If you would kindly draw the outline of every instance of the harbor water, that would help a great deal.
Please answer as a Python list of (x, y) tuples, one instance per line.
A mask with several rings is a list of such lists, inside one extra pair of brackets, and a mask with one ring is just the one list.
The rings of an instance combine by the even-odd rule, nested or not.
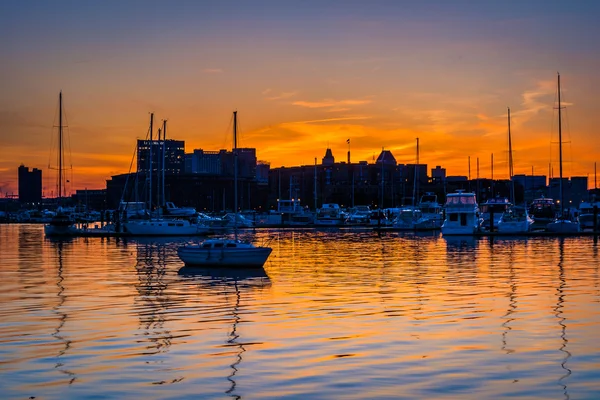
[(274, 250), (262, 271), (186, 269), (175, 253), (179, 245), (199, 239), (73, 238), (65, 241), (45, 239), (42, 225), (13, 224), (0, 226), (0, 397), (8, 399), (123, 398), (164, 399), (287, 399), (541, 398), (546, 399), (591, 399), (600, 397), (600, 266), (597, 243), (593, 237), (446, 238), (437, 233), (388, 233), (380, 235), (368, 230), (259, 230), (242, 234), (243, 239), (269, 244)]

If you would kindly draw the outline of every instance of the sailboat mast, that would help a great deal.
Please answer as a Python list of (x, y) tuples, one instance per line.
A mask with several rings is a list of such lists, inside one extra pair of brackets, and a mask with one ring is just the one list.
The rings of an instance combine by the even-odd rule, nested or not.
[(564, 210), (563, 174), (562, 151), (562, 130), (561, 107), (561, 101), (560, 78), (560, 74), (558, 73), (558, 122), (559, 144), (559, 172), (560, 180), (559, 184), (560, 190), (560, 205), (561, 217), (563, 216)]
[(148, 203), (148, 207), (149, 211), (152, 211), (152, 173), (153, 165), (152, 158), (153, 136), (153, 119), (154, 115), (152, 112), (150, 116), (149, 149), (149, 166), (148, 170), (149, 176), (149, 186)]
[(508, 135), (509, 157), (509, 179), (511, 182), (511, 201), (514, 205), (515, 203), (515, 188), (513, 179), (512, 179), (514, 174), (513, 163), (512, 150), (511, 131), (510, 108), (508, 107)]
[(237, 239), (237, 229), (238, 197), (237, 191), (238, 191), (237, 183), (238, 175), (237, 166), (238, 162), (237, 155), (237, 111), (234, 111), (233, 114), (234, 119), (233, 124), (233, 131), (234, 135), (233, 140), (233, 145), (234, 167), (234, 235), (236, 241)]
[(416, 198), (418, 194), (418, 178), (417, 178), (419, 162), (419, 138), (416, 138), (416, 162), (414, 172), (413, 193), (413, 208), (415, 207), (416, 203)]
[(62, 169), (63, 157), (63, 140), (62, 136), (63, 134), (62, 111), (62, 91), (60, 91), (59, 96), (59, 149), (58, 153), (59, 161), (58, 186), (58, 198), (59, 204), (61, 203), (62, 191), (62, 185), (63, 173)]
[(165, 178), (166, 156), (166, 140), (167, 124), (167, 120), (163, 120), (163, 130), (162, 151), (162, 189), (162, 202), (163, 206), (166, 202), (165, 193)]

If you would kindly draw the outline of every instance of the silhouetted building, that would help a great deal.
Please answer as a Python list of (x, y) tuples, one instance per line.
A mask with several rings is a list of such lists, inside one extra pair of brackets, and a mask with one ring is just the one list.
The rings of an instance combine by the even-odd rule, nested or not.
[[(190, 174), (199, 174), (223, 176), (234, 176), (234, 158), (233, 153), (225, 150), (213, 151), (205, 151), (201, 149), (196, 149), (193, 153), (185, 154), (185, 165), (184, 172)], [(257, 161), (255, 148), (237, 148), (238, 160), (237, 159), (238, 168), (238, 177), (242, 178), (255, 178)]]
[(34, 167), (30, 172), (28, 167), (21, 164), (18, 169), (18, 191), (20, 203), (39, 203), (42, 199), (42, 171)]
[(579, 207), (579, 204), (583, 201), (587, 201), (589, 196), (588, 195), (588, 176), (582, 177), (571, 177), (570, 184), (570, 196), (569, 200), (574, 207)]
[(270, 163), (263, 161), (258, 161), (256, 167), (256, 179), (258, 184), (264, 185), (268, 185), (269, 178), (270, 164)]
[[(188, 206), (194, 207), (199, 211), (216, 211), (233, 210), (234, 202), (234, 181), (233, 176), (197, 174), (172, 174), (165, 176), (165, 201), (172, 201), (179, 207)], [(148, 196), (145, 175), (132, 173), (112, 176), (107, 182), (107, 209), (116, 209), (120, 201), (147, 201)], [(238, 178), (238, 205), (240, 209), (253, 209), (261, 212), (263, 205), (268, 204), (268, 188), (264, 185), (259, 185), (255, 179), (245, 178)], [(157, 187), (153, 187), (153, 198), (156, 198)]]
[(84, 210), (91, 210), (100, 211), (106, 209), (106, 189), (85, 189), (83, 190), (76, 190), (76, 193), (72, 197), (75, 204), (79, 209)]
[(442, 166), (435, 166), (437, 167), (431, 169), (431, 177), (433, 182), (436, 183), (444, 183), (446, 180), (446, 169), (441, 167)]
[(325, 156), (322, 159), (322, 165), (325, 166), (331, 166), (335, 163), (335, 159), (330, 148), (328, 148), (327, 147)]
[(221, 175), (223, 172), (223, 165), (226, 160), (227, 154), (227, 150), (211, 151), (205, 151), (201, 149), (195, 149), (193, 153), (185, 154), (185, 173), (198, 174)]

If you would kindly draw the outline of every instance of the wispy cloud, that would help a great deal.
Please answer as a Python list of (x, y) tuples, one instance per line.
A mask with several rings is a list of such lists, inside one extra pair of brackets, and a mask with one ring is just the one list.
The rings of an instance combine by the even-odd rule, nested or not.
[(202, 70), (202, 72), (212, 74), (217, 74), (225, 72), (222, 70), (224, 69), (216, 68), (206, 68)]
[(521, 106), (522, 104), (522, 109), (517, 111), (511, 111), (511, 115), (520, 117), (517, 123), (524, 123), (526, 122), (542, 111), (551, 109), (551, 103), (550, 99), (555, 93), (556, 89), (555, 82), (551, 80), (544, 80), (536, 83), (535, 88), (525, 90), (521, 95), (522, 99)]
[(369, 99), (361, 99), (363, 100), (355, 99), (339, 100), (329, 99), (325, 99), (320, 101), (296, 101), (292, 103), (294, 105), (313, 109), (314, 108), (322, 108), (337, 107), (361, 105), (368, 104), (373, 101)]
[(321, 123), (334, 122), (352, 120), (363, 120), (373, 118), (369, 116), (351, 116), (347, 117), (332, 118), (313, 120), (301, 121), (282, 123), (281, 126), (301, 124), (310, 124)]
[[(272, 101), (286, 99), (290, 98), (296, 95), (297, 95), (298, 92), (294, 91), (292, 92), (283, 92), (278, 95), (267, 97), (265, 98), (268, 100)], [(265, 94), (269, 93), (270, 91), (266, 93), (264, 91), (263, 94)]]

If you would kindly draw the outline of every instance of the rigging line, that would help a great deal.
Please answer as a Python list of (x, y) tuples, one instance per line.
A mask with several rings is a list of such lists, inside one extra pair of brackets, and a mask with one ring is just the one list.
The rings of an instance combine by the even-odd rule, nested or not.
[(137, 151), (137, 144), (134, 148), (134, 150), (130, 164), (129, 169), (124, 186), (124, 190), (122, 192), (120, 202), (123, 202), (127, 188), (127, 187), (133, 164)]
[[(70, 130), (68, 129), (69, 126), (67, 118), (67, 114), (65, 110), (63, 113), (65, 121), (65, 124), (63, 125), (63, 132), (66, 132), (67, 138), (68, 149), (69, 157), (69, 162), (71, 178), (69, 182), (70, 184), (71, 189), (71, 193), (72, 193), (73, 183), (73, 176), (72, 155), (72, 149), (70, 139)], [(63, 103), (63, 110), (65, 109), (64, 104), (64, 100)]]

